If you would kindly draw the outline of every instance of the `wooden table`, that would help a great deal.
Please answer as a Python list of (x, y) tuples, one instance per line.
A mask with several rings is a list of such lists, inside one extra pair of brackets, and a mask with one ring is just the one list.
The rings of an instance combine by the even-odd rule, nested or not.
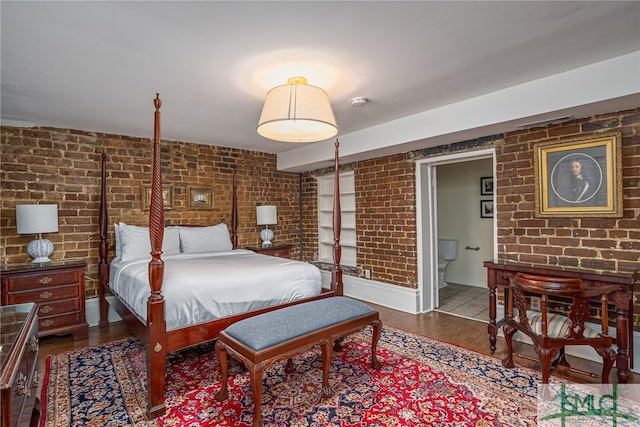
[(39, 381), (37, 370), (38, 348), (37, 308), (34, 302), (0, 307), (0, 402), (0, 427), (9, 427), (37, 425), (39, 420), (37, 389)]
[(626, 383), (630, 375), (630, 369), (633, 365), (633, 322), (629, 320), (633, 318), (633, 285), (636, 269), (627, 269), (614, 271), (604, 270), (592, 270), (568, 267), (522, 263), (505, 260), (484, 261), (483, 265), (487, 268), (487, 285), (490, 291), (489, 300), (489, 315), (490, 319), (488, 329), (491, 353), (496, 352), (497, 330), (504, 322), (504, 318), (497, 321), (496, 298), (498, 288), (504, 288), (509, 286), (509, 279), (519, 272), (545, 276), (580, 278), (590, 286), (619, 285), (619, 290), (610, 295), (610, 301), (615, 307), (617, 312), (616, 321), (616, 344), (618, 348), (616, 363), (618, 380), (621, 383)]

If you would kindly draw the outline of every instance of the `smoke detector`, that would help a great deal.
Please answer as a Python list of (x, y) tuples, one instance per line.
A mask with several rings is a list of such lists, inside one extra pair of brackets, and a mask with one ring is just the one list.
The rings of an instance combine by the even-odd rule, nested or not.
[(351, 102), (352, 106), (359, 107), (361, 107), (365, 105), (368, 101), (369, 100), (365, 97), (354, 97), (356, 98), (352, 98)]

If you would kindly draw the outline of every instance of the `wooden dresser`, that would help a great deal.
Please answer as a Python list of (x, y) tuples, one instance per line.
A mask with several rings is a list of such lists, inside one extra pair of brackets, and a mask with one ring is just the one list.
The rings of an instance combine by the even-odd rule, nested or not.
[(0, 278), (2, 286), (0, 304), (1, 306), (31, 302), (38, 304), (38, 324), (39, 336), (73, 334), (74, 340), (85, 339), (88, 334), (88, 325), (86, 321), (85, 296), (85, 281), (84, 277), (86, 265), (85, 261), (62, 261), (44, 264), (3, 265)]
[(292, 259), (292, 245), (275, 245), (273, 246), (264, 248), (262, 247), (258, 247), (252, 246), (244, 248), (250, 250), (257, 253), (271, 256)]
[(39, 418), (39, 403), (37, 397), (37, 390), (39, 382), (39, 376), (37, 371), (38, 349), (37, 308), (34, 303), (20, 304), (0, 307), (0, 427), (37, 425)]

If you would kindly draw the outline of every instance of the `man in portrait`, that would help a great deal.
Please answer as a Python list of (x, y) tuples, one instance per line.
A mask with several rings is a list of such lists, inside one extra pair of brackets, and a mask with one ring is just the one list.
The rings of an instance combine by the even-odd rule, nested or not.
[(570, 159), (571, 182), (572, 184), (572, 201), (577, 202), (585, 201), (584, 200), (589, 193), (590, 183), (583, 174), (583, 165), (581, 159), (577, 158)]

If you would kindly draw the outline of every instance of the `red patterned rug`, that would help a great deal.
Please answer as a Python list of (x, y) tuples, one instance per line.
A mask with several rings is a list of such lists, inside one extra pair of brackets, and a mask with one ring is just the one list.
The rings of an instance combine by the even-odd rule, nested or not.
[[(536, 371), (524, 368), (504, 369), (498, 359), (434, 340), (384, 326), (378, 349), (378, 358), (384, 367), (378, 371), (370, 369), (370, 328), (345, 338), (342, 351), (334, 354), (329, 379), (335, 393), (330, 399), (320, 400), (321, 359), (319, 349), (295, 358), (294, 373), (285, 375), (283, 362), (279, 362), (267, 370), (263, 383), (262, 410), (265, 426), (535, 426), (537, 413), (537, 383), (540, 379)], [(230, 361), (229, 399), (219, 404), (214, 397), (220, 386), (218, 360), (211, 344), (181, 351), (170, 356), (167, 379), (167, 415), (149, 422), (142, 409), (146, 407), (144, 356), (140, 342), (135, 339), (127, 339), (98, 346), (47, 357), (47, 367), (42, 394), (43, 412), (40, 426), (250, 426), (253, 419), (253, 404), (248, 373), (239, 362)]]

